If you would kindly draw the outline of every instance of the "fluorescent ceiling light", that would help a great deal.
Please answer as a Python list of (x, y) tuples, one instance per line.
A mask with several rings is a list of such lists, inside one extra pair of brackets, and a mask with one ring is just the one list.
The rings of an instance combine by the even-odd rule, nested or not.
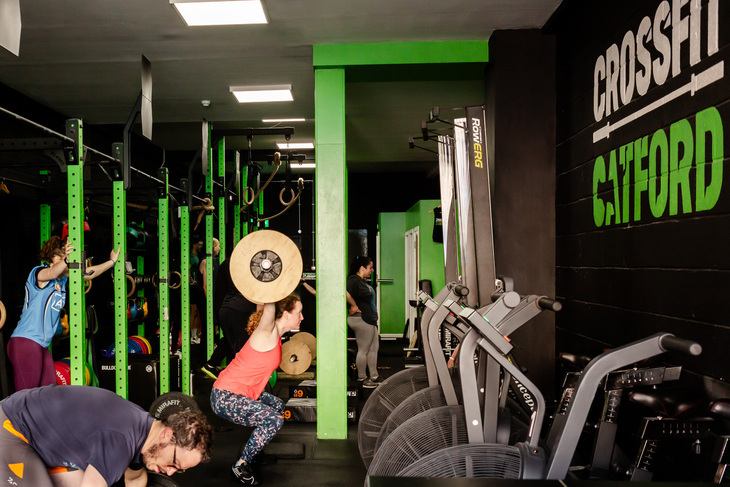
[(187, 25), (192, 26), (223, 25), (256, 24), (264, 24), (269, 23), (260, 0), (211, 1), (201, 0), (170, 0)]
[(294, 122), (304, 122), (306, 118), (285, 118), (281, 119), (263, 119), (262, 122), (265, 123), (273, 123)]
[(230, 90), (236, 97), (239, 103), (266, 102), (293, 101), (293, 97), (291, 91), (291, 85), (280, 85), (276, 86), (262, 86), (240, 87), (230, 87)]
[(310, 142), (306, 143), (289, 143), (286, 142), (282, 143), (277, 143), (278, 149), (314, 149), (314, 144)]
[(299, 164), (295, 163), (291, 163), (290, 167), (293, 169), (308, 169), (315, 168), (317, 164), (313, 163), (305, 163)]

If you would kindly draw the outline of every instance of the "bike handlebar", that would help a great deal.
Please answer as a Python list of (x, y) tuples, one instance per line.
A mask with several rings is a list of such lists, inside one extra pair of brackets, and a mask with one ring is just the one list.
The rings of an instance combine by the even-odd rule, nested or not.
[(702, 352), (702, 346), (698, 343), (691, 340), (683, 339), (670, 334), (663, 336), (660, 340), (660, 346), (667, 351), (675, 351), (698, 357)]
[(540, 297), (537, 302), (541, 309), (556, 312), (560, 311), (562, 308), (562, 303), (553, 299), (545, 297)]
[(457, 295), (463, 297), (467, 296), (469, 294), (469, 290), (466, 286), (459, 284), (451, 283), (450, 285), (450, 289)]
[[(543, 310), (557, 312), (562, 309), (562, 304), (558, 301), (542, 296), (535, 301), (538, 306)], [(500, 292), (496, 292), (491, 295), (491, 298), (493, 302), (500, 298), (504, 293)], [(520, 300), (529, 297), (524, 295), (520, 295)]]

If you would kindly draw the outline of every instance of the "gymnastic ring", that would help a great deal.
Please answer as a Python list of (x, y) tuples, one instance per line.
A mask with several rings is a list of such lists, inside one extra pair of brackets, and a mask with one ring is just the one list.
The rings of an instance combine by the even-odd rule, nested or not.
[(93, 285), (92, 280), (85, 280), (85, 294), (88, 294), (90, 291)]
[(177, 271), (174, 271), (170, 274), (177, 274), (178, 278), (179, 276), (179, 281), (176, 287), (171, 284), (169, 284), (170, 289), (171, 289), (175, 290), (180, 288), (181, 287), (182, 279), (181, 273)]
[(296, 195), (293, 189), (289, 188), (290, 193), (291, 191), (291, 198), (288, 203), (283, 200), (283, 198), (284, 194), (287, 188), (285, 186), (280, 192), (279, 197), (280, 203), (284, 206), (288, 206), (293, 203), (294, 199), (295, 199)]
[(128, 290), (127, 296), (128, 298), (132, 296), (136, 290), (136, 283), (134, 279), (129, 275), (128, 274), (126, 275), (127, 281), (131, 282), (132, 286), (131, 290), (129, 292)]
[(159, 273), (155, 272), (152, 277), (152, 281), (153, 287), (155, 287), (156, 288), (158, 284), (157, 279), (158, 274)]
[[(243, 199), (247, 206), (253, 204), (253, 202), (255, 198), (255, 192), (253, 188), (249, 186), (247, 186), (244, 191), (243, 198)], [(249, 190), (251, 195), (250, 198), (248, 197), (249, 193)]]
[(0, 328), (1, 330), (4, 325), (6, 320), (6, 309), (1, 300), (0, 302)]

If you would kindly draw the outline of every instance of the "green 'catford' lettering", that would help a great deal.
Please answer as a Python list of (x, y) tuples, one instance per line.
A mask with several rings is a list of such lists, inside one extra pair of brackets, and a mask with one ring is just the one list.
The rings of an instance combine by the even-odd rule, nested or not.
[[(608, 172), (608, 179), (613, 182), (613, 188), (615, 212), (616, 217), (615, 220), (616, 225), (621, 223), (619, 188), (619, 180), (616, 157), (616, 150), (612, 150), (610, 156)], [(606, 219), (605, 224), (608, 225), (612, 222), (610, 220), (614, 213), (614, 209), (610, 203), (607, 204)]]
[(593, 178), (593, 208), (594, 222), (597, 227), (601, 227), (603, 225), (606, 208), (602, 199), (598, 197), (598, 187), (599, 183), (605, 183), (606, 179), (606, 174), (605, 161), (603, 156), (599, 156), (594, 163)]
[[(649, 158), (649, 203), (652, 214), (656, 218), (661, 217), (665, 210), (668, 197), (668, 167), (669, 163), (668, 158), (668, 143), (666, 133), (660, 129), (652, 136), (650, 145)], [(661, 166), (660, 170), (657, 174), (657, 165)]]
[[(670, 127), (670, 156), (669, 160), (670, 172), (669, 214), (673, 216), (678, 214), (678, 204), (679, 200), (678, 193), (681, 186), (682, 208), (683, 214), (692, 213), (692, 205), (689, 176), (692, 165), (694, 152), (694, 142), (691, 125), (686, 119), (673, 123)], [(680, 159), (680, 147), (683, 148)]]
[[(696, 147), (696, 210), (700, 211), (712, 209), (719, 199), (722, 186), (724, 150), (724, 144), (722, 120), (718, 111), (715, 107), (709, 107), (696, 115), (696, 136), (697, 140)], [(711, 172), (710, 182), (706, 184), (706, 159), (705, 149), (707, 136), (711, 136)]]
[(634, 221), (639, 221), (641, 218), (641, 193), (647, 191), (648, 185), (648, 169), (642, 169), (642, 165), (641, 161), (647, 156), (649, 151), (648, 136), (636, 140), (634, 144), (634, 152), (635, 156), (634, 161)]
[[(622, 146), (596, 158), (593, 169), (593, 216), (596, 227), (640, 221), (642, 216), (642, 207), (648, 203), (652, 216), (658, 218), (667, 215), (676, 216), (680, 210), (684, 214), (712, 209), (718, 201), (722, 188), (724, 156), (724, 131), (720, 113), (714, 106), (696, 113), (694, 128), (689, 119), (680, 120), (670, 125), (668, 130), (662, 129)], [(599, 197), (599, 185), (609, 183), (612, 191), (605, 189)], [(694, 164), (695, 182), (691, 182)], [(633, 184), (633, 199), (630, 193)]]

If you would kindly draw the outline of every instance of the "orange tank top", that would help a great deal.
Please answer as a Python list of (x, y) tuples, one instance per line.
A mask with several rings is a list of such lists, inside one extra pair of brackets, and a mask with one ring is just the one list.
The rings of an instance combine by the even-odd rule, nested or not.
[(233, 360), (220, 374), (213, 387), (246, 396), (257, 401), (272, 373), (279, 366), (281, 359), (281, 341), (271, 350), (264, 352), (258, 351), (252, 348), (249, 339)]

